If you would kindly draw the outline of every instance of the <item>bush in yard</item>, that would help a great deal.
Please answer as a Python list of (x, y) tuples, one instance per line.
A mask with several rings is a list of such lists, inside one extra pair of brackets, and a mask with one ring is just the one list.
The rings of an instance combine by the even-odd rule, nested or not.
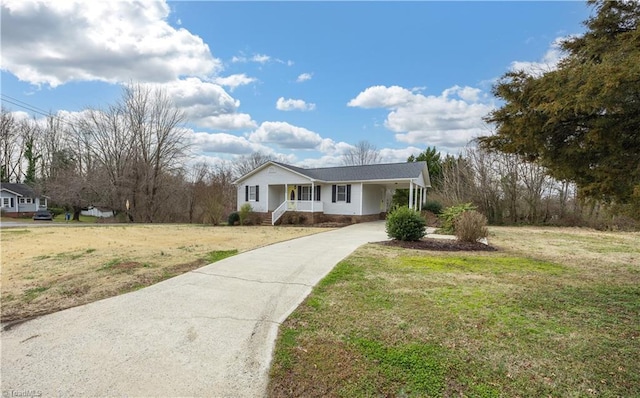
[(245, 225), (245, 221), (246, 221), (253, 210), (251, 205), (247, 203), (245, 203), (245, 204), (241, 206), (239, 213), (238, 211), (240, 225)]
[(479, 238), (484, 238), (488, 236), (487, 219), (484, 215), (474, 210), (464, 212), (457, 217), (455, 221), (455, 234), (458, 240), (464, 242), (476, 242)]
[(476, 210), (476, 206), (471, 203), (466, 203), (446, 208), (439, 216), (441, 220), (442, 224), (439, 233), (448, 234), (455, 234), (455, 224), (456, 218), (466, 211)]
[(431, 200), (427, 200), (429, 201), (426, 201), (423, 207), (423, 210), (429, 211), (434, 214), (437, 215), (441, 214), (442, 212), (443, 207), (441, 203), (437, 201)]
[(399, 207), (387, 215), (386, 226), (386, 232), (389, 237), (397, 240), (406, 241), (416, 241), (424, 237), (426, 233), (425, 229), (426, 223), (424, 218), (417, 212), (406, 207)]
[(234, 226), (235, 224), (240, 222), (240, 217), (238, 212), (233, 212), (229, 214), (228, 219), (228, 225), (230, 226)]

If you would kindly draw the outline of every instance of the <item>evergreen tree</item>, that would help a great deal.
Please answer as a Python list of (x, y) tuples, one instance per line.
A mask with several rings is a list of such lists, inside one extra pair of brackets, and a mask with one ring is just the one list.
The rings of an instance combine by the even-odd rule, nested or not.
[(555, 179), (574, 181), (584, 197), (620, 204), (631, 204), (640, 201), (640, 32), (638, 28), (640, 17), (640, 1), (588, 1), (595, 9), (596, 13), (584, 23), (588, 30), (583, 36), (566, 39), (561, 45), (567, 56), (559, 63), (558, 68), (538, 76), (521, 71), (506, 73), (493, 89), (494, 94), (504, 101), (504, 105), (489, 114), (485, 120), (496, 125), (496, 135), (479, 138), (485, 148), (522, 155), (527, 160), (535, 161), (546, 167)]

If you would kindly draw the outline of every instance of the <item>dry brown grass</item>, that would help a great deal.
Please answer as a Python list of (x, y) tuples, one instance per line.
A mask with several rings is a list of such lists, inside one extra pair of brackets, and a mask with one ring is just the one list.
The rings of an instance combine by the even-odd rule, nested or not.
[(2, 322), (21, 319), (90, 302), (140, 288), (205, 265), (209, 262), (211, 252), (234, 250), (241, 252), (277, 242), (324, 231), (316, 228), (288, 227), (208, 227), (188, 225), (119, 225), (113, 226), (45, 227), (1, 229), (0, 236)]
[(615, 282), (628, 282), (628, 271), (636, 272), (640, 259), (638, 247), (640, 240), (640, 232), (611, 232), (601, 231), (585, 228), (499, 227), (491, 227), (489, 240), (491, 244), (502, 250), (525, 257), (545, 260), (573, 266), (579, 270), (584, 281), (589, 282), (593, 280), (605, 278)]

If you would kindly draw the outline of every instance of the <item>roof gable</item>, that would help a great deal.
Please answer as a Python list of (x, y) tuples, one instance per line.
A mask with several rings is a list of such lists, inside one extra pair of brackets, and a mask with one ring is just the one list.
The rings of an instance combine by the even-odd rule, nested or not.
[(265, 169), (271, 165), (274, 165), (294, 173), (302, 176), (306, 178), (313, 178), (308, 175), (304, 173), (302, 173), (306, 170), (293, 166), (273, 161), (267, 161), (250, 172), (240, 177), (234, 181), (234, 184), (237, 184), (251, 176)]
[(20, 196), (29, 197), (35, 198), (37, 196), (33, 188), (28, 185), (24, 184), (16, 183), (2, 183), (0, 189), (9, 191), (16, 194)]

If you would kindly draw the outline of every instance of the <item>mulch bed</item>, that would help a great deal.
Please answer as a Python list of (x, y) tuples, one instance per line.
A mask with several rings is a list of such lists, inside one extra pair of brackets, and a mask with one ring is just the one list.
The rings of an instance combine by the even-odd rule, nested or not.
[(496, 251), (497, 249), (489, 245), (477, 242), (476, 243), (464, 242), (460, 242), (456, 240), (444, 239), (424, 238), (418, 241), (412, 242), (395, 240), (376, 242), (378, 244), (386, 246), (399, 247), (420, 250), (445, 251)]

